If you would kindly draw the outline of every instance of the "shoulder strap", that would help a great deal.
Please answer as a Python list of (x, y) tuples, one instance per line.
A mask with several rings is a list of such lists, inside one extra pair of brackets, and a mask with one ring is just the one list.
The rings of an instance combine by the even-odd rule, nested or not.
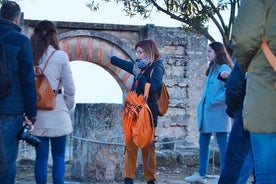
[(144, 93), (144, 97), (145, 101), (147, 101), (150, 87), (151, 84), (150, 83), (146, 83), (145, 86)]
[[(54, 50), (50, 55), (47, 60), (42, 70), (44, 74), (44, 71), (50, 59), (57, 50)], [(60, 80), (58, 86), (56, 90), (54, 90), (55, 94), (57, 95), (59, 89), (61, 85), (61, 81)]]
[(55, 49), (50, 55), (47, 60), (43, 68), (43, 73), (50, 59), (56, 51)]
[(264, 17), (264, 24), (263, 37), (261, 45), (261, 48), (266, 58), (267, 59), (274, 70), (275, 72), (276, 70), (276, 58), (275, 56), (269, 47), (267, 41), (265, 37), (266, 33), (266, 29), (265, 29), (266, 27), (267, 17), (270, 10), (272, 6), (276, 1), (273, 1), (272, 4), (268, 3), (265, 3), (266, 7), (265, 7), (267, 10)]
[[(156, 91), (155, 96), (157, 100), (160, 98), (160, 92)], [(153, 67), (150, 74), (150, 79), (152, 76), (153, 72), (155, 68), (156, 67)], [(163, 86), (163, 83), (162, 84)], [(162, 88), (161, 89), (162, 91)]]
[(154, 67), (153, 67), (150, 73), (150, 77), (151, 79), (154, 69)]
[(274, 71), (276, 71), (276, 58), (275, 56), (269, 47), (265, 38), (264, 37), (261, 44), (261, 48), (266, 58), (269, 62), (272, 67), (273, 67)]

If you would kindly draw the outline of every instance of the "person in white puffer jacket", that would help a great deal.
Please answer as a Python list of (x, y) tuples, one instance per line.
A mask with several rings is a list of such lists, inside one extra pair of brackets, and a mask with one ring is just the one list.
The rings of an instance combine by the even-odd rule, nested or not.
[(47, 184), (47, 171), (49, 148), (49, 142), (51, 145), (51, 150), (53, 162), (53, 170), (52, 175), (54, 184), (60, 183), (64, 183), (65, 163), (65, 151), (67, 135), (68, 135), (73, 131), (72, 124), (70, 117), (70, 111), (74, 105), (75, 87), (67, 53), (59, 49), (58, 44), (57, 31), (55, 26), (51, 21), (43, 20), (38, 23), (34, 28), (34, 32), (31, 37), (31, 41), (33, 52), (34, 64), (43, 67), (49, 56), (53, 53), (52, 57), (50, 59), (44, 72), (50, 83), (53, 90), (57, 90), (56, 105), (53, 110), (38, 110), (37, 115), (37, 120), (32, 131), (30, 133), (36, 136), (41, 140), (40, 144), (36, 148), (36, 155), (34, 171), (36, 183), (43, 184)]

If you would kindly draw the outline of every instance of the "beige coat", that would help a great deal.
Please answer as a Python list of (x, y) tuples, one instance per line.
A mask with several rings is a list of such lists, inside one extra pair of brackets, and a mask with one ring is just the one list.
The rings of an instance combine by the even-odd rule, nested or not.
[[(37, 136), (52, 137), (56, 137), (70, 134), (73, 130), (69, 112), (74, 107), (74, 102), (75, 88), (69, 63), (68, 55), (63, 50), (57, 50), (54, 54), (49, 61), (44, 73), (47, 77), (51, 85), (53, 90), (56, 90), (60, 80), (61, 82), (62, 90), (62, 94), (58, 94), (56, 99), (57, 101), (55, 109), (50, 111), (38, 110), (37, 117), (34, 128), (34, 130), (30, 133)], [(39, 66), (43, 67), (46, 61), (49, 56), (55, 49), (50, 45), (42, 58), (42, 62)]]
[(244, 125), (247, 130), (257, 133), (276, 133), (276, 115), (275, 111), (276, 107), (276, 92), (274, 88), (274, 85), (276, 81), (276, 73), (273, 69), (264, 55), (260, 47), (262, 38), (265, 37), (271, 50), (276, 54), (276, 0), (243, 0), (239, 10), (239, 14), (234, 25), (233, 32), (233, 37), (236, 55), (240, 67), (243, 71), (247, 71), (247, 79), (246, 94), (244, 104), (243, 115)]

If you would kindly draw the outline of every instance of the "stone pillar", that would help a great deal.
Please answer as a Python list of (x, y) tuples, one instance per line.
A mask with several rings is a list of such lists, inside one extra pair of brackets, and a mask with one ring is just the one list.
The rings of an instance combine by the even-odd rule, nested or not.
[(124, 163), (124, 142), (123, 133), (121, 125), (121, 114), (122, 104), (103, 104), (77, 104), (75, 110), (75, 114), (73, 138), (73, 148), (72, 171), (72, 179), (85, 182), (100, 181), (106, 182), (113, 181), (122, 181), (123, 177)]

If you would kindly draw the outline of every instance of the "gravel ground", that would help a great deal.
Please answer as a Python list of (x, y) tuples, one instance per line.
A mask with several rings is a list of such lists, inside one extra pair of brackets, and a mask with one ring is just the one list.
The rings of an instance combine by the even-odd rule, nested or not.
[[(158, 167), (157, 170), (157, 177), (158, 181), (155, 183), (160, 184), (185, 184), (188, 182), (185, 182), (183, 178), (186, 176), (191, 175), (195, 170), (196, 172), (196, 168), (190, 168), (182, 166), (180, 166), (176, 164), (175, 167)], [(33, 165), (33, 161), (31, 160), (26, 160), (18, 163), (18, 166), (16, 180), (16, 184), (34, 184)], [(88, 184), (92, 183), (92, 182), (87, 183), (83, 182), (72, 181), (70, 175), (70, 165), (67, 164), (67, 170), (65, 178), (66, 182), (66, 184)], [(215, 175), (218, 173), (218, 168), (214, 167), (216, 168), (210, 168), (209, 174), (210, 173), (214, 173), (213, 175), (209, 175), (209, 177), (207, 180), (207, 184), (212, 184), (215, 182), (216, 178), (219, 175)], [(121, 184), (124, 182), (120, 181), (122, 182), (93, 182), (93, 183), (94, 184)], [(48, 175), (48, 184), (52, 183), (51, 178), (51, 170), (49, 166)], [(134, 180), (134, 184), (144, 184), (147, 182), (143, 181)], [(250, 182), (252, 178), (251, 177), (247, 183), (248, 184), (250, 184)]]

